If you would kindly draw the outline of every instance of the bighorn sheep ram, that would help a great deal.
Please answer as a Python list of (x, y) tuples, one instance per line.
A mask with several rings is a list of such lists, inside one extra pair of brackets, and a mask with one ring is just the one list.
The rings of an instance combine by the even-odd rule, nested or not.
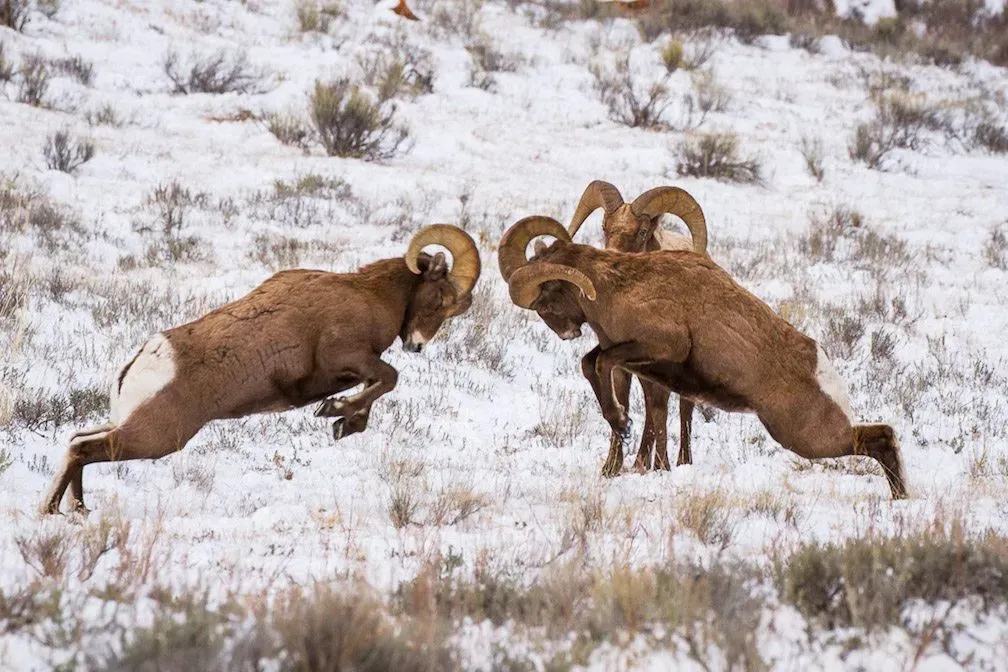
[[(508, 230), (500, 242), (498, 255), (501, 273), (508, 282), (513, 303), (536, 311), (556, 333), (576, 333), (586, 321), (599, 336), (600, 344), (584, 358), (582, 368), (595, 393), (604, 416), (615, 434), (626, 437), (629, 422), (625, 409), (614, 396), (613, 371), (618, 368), (664, 386), (684, 397), (730, 411), (754, 412), (776, 441), (806, 459), (866, 454), (882, 464), (894, 499), (907, 496), (906, 482), (900, 449), (892, 427), (882, 424), (853, 424), (846, 386), (815, 341), (800, 333), (707, 257), (684, 251), (622, 253), (571, 243), (566, 229), (550, 217), (534, 216), (520, 220)], [(533, 259), (526, 259), (526, 245), (540, 234), (557, 238), (549, 247), (538, 243)]]
[[(679, 187), (665, 186), (650, 189), (630, 203), (625, 203), (618, 189), (610, 183), (597, 180), (590, 183), (582, 195), (568, 228), (569, 237), (573, 239), (586, 219), (600, 207), (604, 212), (602, 225), (606, 249), (627, 252), (666, 250), (690, 250), (706, 255), (707, 241), (706, 221), (701, 207), (689, 193)], [(669, 469), (667, 450), (667, 423), (669, 391), (660, 385), (640, 379), (645, 405), (645, 422), (634, 466), (640, 473), (650, 468)], [(694, 402), (680, 396), (680, 444), (677, 465), (691, 464), (691, 430)], [(619, 475), (623, 462), (622, 442), (615, 434), (611, 437), (609, 458), (602, 468), (603, 475), (608, 477)], [(624, 407), (628, 406), (631, 377), (624, 371), (616, 370), (613, 383), (617, 401)], [(666, 213), (681, 217), (691, 234), (688, 238), (659, 227), (660, 219)]]
[[(336, 418), (332, 431), (336, 440), (365, 430), (372, 403), (396, 386), (397, 371), (379, 357), (399, 336), (407, 351), (418, 352), (446, 320), (467, 311), (480, 270), (479, 253), (472, 239), (458, 227), (442, 224), (425, 227), (412, 238), (405, 256), (377, 261), (349, 274), (300, 269), (278, 272), (248, 294), (195, 320), (152, 336), (114, 379), (110, 400), (110, 424), (75, 434), (44, 502), (44, 512), (56, 513), (68, 485), (74, 509), (84, 510), (82, 476), (84, 466), (98, 462), (159, 458), (179, 450), (209, 421), (266, 412), (278, 412), (322, 401), (315, 415)], [(432, 256), (421, 251), (428, 245), (442, 245), (452, 253), (451, 269), (441, 251)], [(363, 390), (344, 399), (332, 396), (363, 383)]]

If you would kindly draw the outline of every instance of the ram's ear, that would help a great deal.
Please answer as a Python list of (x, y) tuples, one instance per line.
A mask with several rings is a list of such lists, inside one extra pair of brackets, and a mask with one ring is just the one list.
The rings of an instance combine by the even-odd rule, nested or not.
[(654, 236), (660, 222), (661, 215), (654, 217), (646, 217), (644, 222), (640, 226), (636, 235), (635, 246), (638, 251), (647, 251), (650, 242)]
[(548, 246), (542, 239), (535, 241), (534, 246), (534, 255), (539, 256), (545, 252)]
[(430, 260), (429, 264), (423, 272), (424, 278), (431, 281), (436, 281), (447, 277), (449, 270), (445, 254), (442, 252), (437, 252)]

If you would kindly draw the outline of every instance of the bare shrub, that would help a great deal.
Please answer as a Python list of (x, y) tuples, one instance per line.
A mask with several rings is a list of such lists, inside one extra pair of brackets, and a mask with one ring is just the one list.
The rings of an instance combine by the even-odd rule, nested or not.
[(342, 78), (324, 84), (317, 80), (310, 96), (309, 113), (314, 130), (328, 155), (371, 160), (381, 160), (394, 157), (408, 137), (409, 131), (395, 122), (395, 106), (386, 102), (374, 102), (368, 94), (348, 79)]
[(0, 84), (8, 82), (13, 78), (14, 72), (14, 67), (13, 63), (7, 60), (5, 52), (5, 43), (0, 42)]
[(1007, 224), (993, 229), (984, 246), (983, 254), (989, 266), (1003, 270), (1008, 270), (1008, 222)]
[(731, 542), (736, 522), (731, 502), (723, 490), (712, 490), (700, 493), (692, 492), (677, 501), (676, 517), (681, 526), (691, 531), (705, 544), (711, 544), (723, 549)]
[(460, 37), (464, 39), (471, 39), (479, 26), (478, 14), (483, 0), (460, 0), (453, 3), (437, 3), (434, 7), (430, 16), (429, 25), (434, 36), (439, 38)]
[(436, 624), (430, 621), (418, 622), (407, 619), (393, 621), (380, 601), (362, 587), (356, 589), (352, 586), (341, 588), (318, 584), (308, 592), (294, 591), (280, 598), (270, 629), (276, 632), (277, 648), (284, 653), (283, 670), (354, 670), (360, 672), (382, 672), (388, 670), (400, 670), (404, 672), (438, 672), (458, 669), (448, 649), (443, 635), (439, 635)]
[(489, 505), (488, 497), (475, 492), (469, 486), (460, 484), (439, 490), (431, 507), (429, 518), (430, 523), (439, 526), (445, 525), (452, 526), (462, 522)]
[(0, 227), (8, 231), (38, 234), (47, 249), (53, 250), (68, 243), (68, 236), (82, 234), (84, 230), (79, 221), (74, 215), (54, 202), (44, 194), (14, 178), (0, 179)]
[(149, 625), (118, 630), (118, 646), (107, 645), (104, 651), (89, 651), (85, 658), (87, 669), (104, 672), (116, 672), (124, 670), (208, 670), (229, 668), (235, 661), (225, 651), (226, 635), (230, 631), (228, 613), (212, 609), (206, 591), (184, 593), (176, 597), (160, 600)]
[(416, 96), (432, 93), (435, 79), (435, 72), (429, 52), (409, 44), (403, 45), (396, 44), (358, 58), (358, 63), (363, 75), (363, 81), (377, 91), (378, 99), (383, 102), (402, 94)]
[(792, 604), (807, 617), (832, 628), (855, 626), (870, 631), (900, 624), (903, 607), (911, 600), (921, 600), (933, 604), (943, 601), (953, 604), (976, 596), (983, 611), (1008, 603), (1008, 541), (1000, 535), (967, 536), (960, 522), (936, 520), (930, 527), (905, 536), (883, 537), (869, 533), (838, 544), (804, 545), (787, 558), (779, 557), (776, 562), (776, 583), (783, 599)]
[(517, 70), (519, 64), (516, 56), (504, 54), (495, 44), (490, 34), (480, 31), (473, 38), (465, 47), (472, 59), (475, 67), (485, 72), (493, 73), (504, 72), (513, 72)]
[(286, 236), (278, 236), (263, 234), (258, 234), (255, 238), (250, 256), (274, 272), (280, 270), (299, 267), (301, 260), (301, 253), (306, 244), (298, 239)]
[(711, 70), (702, 70), (693, 72), (691, 79), (696, 95), (696, 106), (705, 116), (711, 112), (723, 112), (727, 110), (730, 103), (731, 97), (727, 89), (720, 84)]
[(739, 155), (737, 134), (729, 132), (711, 132), (688, 137), (676, 146), (677, 161), (676, 172), (681, 176), (708, 177), (724, 181), (753, 184), (760, 184), (762, 180), (762, 165), (756, 157), (743, 157)]
[(304, 150), (309, 147), (311, 140), (311, 131), (299, 116), (289, 113), (271, 113), (266, 119), (268, 129), (282, 144), (294, 146)]
[(39, 53), (33, 53), (23, 58), (20, 70), (20, 78), (17, 98), (18, 102), (24, 103), (37, 107), (44, 105), (44, 99), (47, 92), (50, 80), (49, 68), (45, 58)]
[(703, 67), (714, 55), (716, 51), (715, 35), (709, 30), (696, 31), (685, 45), (685, 51), (682, 63), (683, 69), (690, 71), (696, 70)]
[(333, 21), (343, 15), (343, 8), (339, 3), (330, 1), (321, 3), (317, 0), (295, 0), (295, 12), (300, 32), (312, 32), (327, 33)]
[[(0, 320), (9, 319), (19, 314), (22, 309), (27, 305), (31, 283), (31, 278), (15, 264), (9, 269), (6, 264), (0, 271)], [(0, 208), (4, 207), (0, 202)]]
[(66, 528), (37, 531), (33, 537), (19, 536), (15, 538), (15, 543), (24, 562), (30, 568), (41, 578), (46, 578), (62, 580), (66, 572), (70, 554), (70, 538)]
[(416, 518), (420, 503), (416, 484), (411, 480), (404, 479), (394, 484), (390, 494), (388, 511), (391, 522), (397, 529), (401, 529), (412, 523)]
[(31, 431), (39, 431), (57, 428), (68, 423), (80, 424), (87, 420), (96, 418), (108, 412), (108, 395), (106, 390), (94, 387), (72, 389), (65, 393), (59, 392), (51, 394), (41, 390), (24, 390), (14, 405), (12, 422)]
[(896, 149), (918, 150), (926, 143), (926, 131), (943, 129), (947, 124), (940, 110), (926, 101), (924, 97), (897, 91), (874, 95), (872, 99), (875, 109), (873, 120), (858, 125), (848, 149), (851, 159), (863, 162), (870, 168), (879, 168), (886, 156)]
[(893, 361), (896, 349), (897, 341), (895, 334), (882, 328), (879, 328), (872, 332), (870, 344), (870, 351), (873, 360), (877, 362), (889, 362)]
[(850, 251), (840, 249), (844, 240), (856, 230), (861, 228), (864, 222), (863, 216), (856, 210), (843, 206), (839, 206), (826, 213), (815, 211), (809, 212), (809, 226), (807, 234), (799, 242), (799, 249), (805, 254), (828, 262), (850, 258)]
[(824, 165), (823, 146), (821, 140), (804, 136), (801, 142), (800, 151), (804, 160), (806, 171), (820, 183), (823, 181), (825, 173)]
[(830, 316), (822, 342), (824, 350), (842, 359), (852, 359), (857, 345), (865, 332), (865, 323), (862, 316), (849, 313), (844, 313)]
[(69, 76), (83, 86), (91, 86), (94, 78), (94, 67), (92, 63), (78, 56), (56, 59), (50, 62), (52, 69), (57, 73)]
[(30, 13), (32, 6), (31, 0), (0, 0), (0, 26), (5, 26), (15, 31), (22, 32), (29, 19)]
[(597, 65), (590, 67), (595, 81), (594, 85), (603, 103), (608, 108), (610, 119), (626, 126), (650, 129), (664, 129), (669, 126), (661, 117), (672, 102), (666, 84), (668, 74), (648, 86), (638, 82), (631, 72), (628, 51), (615, 60), (614, 66), (611, 71)]
[(164, 72), (172, 82), (174, 94), (186, 94), (199, 93), (220, 94), (229, 93), (252, 94), (264, 92), (267, 88), (263, 80), (265, 76), (263, 72), (252, 67), (248, 61), (247, 54), (243, 51), (232, 53), (222, 50), (210, 55), (201, 56), (195, 52), (190, 53), (188, 67), (181, 64), (177, 52), (169, 51), (164, 58), (162, 65)]
[(973, 135), (972, 140), (974, 145), (982, 147), (992, 153), (1008, 153), (1008, 128), (1007, 128), (992, 118), (988, 118), (979, 122), (973, 130)]
[(73, 173), (82, 165), (92, 159), (95, 153), (95, 145), (91, 140), (76, 138), (71, 138), (69, 130), (65, 129), (56, 132), (47, 137), (43, 150), (44, 157), (48, 168), (68, 173)]
[(106, 103), (96, 108), (86, 111), (84, 117), (88, 124), (93, 126), (102, 125), (116, 127), (121, 127), (125, 122), (116, 109), (111, 103)]
[[(145, 253), (145, 261), (153, 267), (166, 262), (196, 261), (205, 257), (201, 239), (194, 235), (184, 236), (182, 231), (188, 211), (193, 207), (205, 205), (207, 196), (202, 193), (194, 194), (178, 182), (174, 181), (168, 184), (158, 184), (146, 201), (155, 211), (155, 224), (160, 235), (156, 241), (149, 245)], [(143, 226), (138, 229), (142, 231), (150, 227)]]

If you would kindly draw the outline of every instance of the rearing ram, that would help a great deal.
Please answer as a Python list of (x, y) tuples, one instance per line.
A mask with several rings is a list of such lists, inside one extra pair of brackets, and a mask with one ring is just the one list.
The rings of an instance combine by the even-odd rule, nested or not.
[[(536, 216), (520, 220), (508, 230), (499, 243), (499, 266), (515, 305), (536, 311), (556, 333), (577, 331), (586, 321), (599, 336), (600, 344), (584, 358), (582, 368), (596, 395), (603, 414), (615, 434), (625, 436), (628, 428), (627, 411), (614, 396), (613, 371), (620, 369), (660, 384), (686, 398), (731, 411), (754, 412), (776, 441), (805, 459), (867, 454), (882, 465), (894, 499), (908, 494), (901, 452), (892, 427), (882, 424), (853, 424), (846, 386), (815, 341), (800, 333), (707, 257), (680, 250), (627, 254), (571, 243), (567, 231), (552, 218)], [(538, 245), (535, 256), (528, 261), (525, 250), (529, 241), (540, 234), (557, 238), (550, 246)]]
[[(595, 210), (601, 208), (604, 212), (602, 224), (606, 249), (624, 252), (640, 252), (661, 250), (689, 250), (706, 255), (707, 241), (706, 221), (701, 207), (689, 193), (679, 187), (665, 186), (649, 189), (630, 203), (625, 203), (618, 189), (608, 182), (597, 180), (590, 183), (583, 193), (568, 228), (569, 235), (572, 240), (584, 222)], [(667, 424), (669, 392), (664, 386), (640, 379), (645, 405), (645, 421), (635, 464), (636, 470), (669, 469), (667, 450)], [(680, 444), (677, 465), (691, 464), (691, 430), (694, 402), (680, 396)], [(602, 474), (608, 477), (619, 475), (623, 462), (622, 441), (615, 434), (611, 437), (609, 458), (603, 466)], [(616, 398), (623, 407), (628, 406), (631, 376), (624, 371), (616, 370), (613, 382)], [(666, 213), (680, 217), (691, 233), (689, 238), (669, 231), (659, 226), (660, 219)]]
[[(381, 260), (348, 274), (301, 269), (278, 272), (245, 296), (221, 307), (196, 320), (153, 335), (115, 378), (110, 395), (110, 424), (75, 434), (44, 502), (44, 512), (56, 513), (69, 485), (74, 508), (84, 511), (82, 477), (84, 466), (98, 462), (159, 458), (179, 450), (209, 421), (266, 412), (278, 412), (322, 401), (315, 415), (338, 418), (332, 426), (336, 440), (365, 430), (372, 403), (396, 386), (397, 371), (379, 357), (399, 337), (407, 351), (419, 352), (446, 320), (468, 310), (472, 291), (480, 273), (479, 253), (472, 239), (458, 227), (442, 224), (425, 227), (412, 238), (405, 256)], [(443, 252), (430, 255), (421, 251), (428, 245), (442, 245), (453, 254), (450, 270)], [(363, 390), (347, 398), (330, 397), (363, 383)]]

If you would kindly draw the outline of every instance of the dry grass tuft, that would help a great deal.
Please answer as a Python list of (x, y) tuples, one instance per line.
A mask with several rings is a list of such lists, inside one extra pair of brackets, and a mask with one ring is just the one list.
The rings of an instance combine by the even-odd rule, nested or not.
[(744, 157), (739, 154), (739, 146), (738, 136), (730, 132), (713, 132), (689, 136), (678, 144), (676, 148), (677, 159), (676, 172), (682, 176), (700, 177), (747, 184), (760, 184), (762, 180), (762, 165), (756, 157)]

